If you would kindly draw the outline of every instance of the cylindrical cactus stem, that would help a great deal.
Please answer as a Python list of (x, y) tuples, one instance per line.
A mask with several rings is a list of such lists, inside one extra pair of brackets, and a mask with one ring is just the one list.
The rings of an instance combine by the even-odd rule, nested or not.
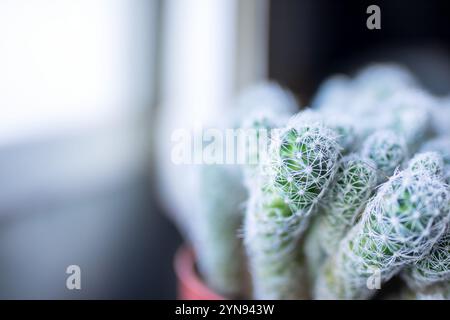
[(438, 152), (443, 158), (444, 168), (443, 167), (444, 174), (444, 178), (446, 183), (450, 184), (450, 137), (440, 137), (442, 138), (437, 138), (430, 140), (421, 146), (423, 147), (419, 150), (423, 152), (430, 151)]
[[(408, 285), (411, 289), (424, 292), (427, 291), (427, 287), (443, 282), (448, 282), (450, 279), (450, 226), (449, 225), (443, 235), (435, 244), (429, 254), (405, 270), (402, 275)], [(408, 169), (419, 174), (428, 174), (434, 176), (438, 179), (444, 179), (443, 174), (443, 159), (437, 152), (426, 152), (416, 155), (409, 163)], [(448, 205), (450, 206), (450, 201)]]
[(320, 208), (317, 215), (313, 216), (309, 226), (305, 233), (304, 238), (304, 246), (303, 246), (308, 276), (308, 280), (311, 288), (313, 286), (319, 273), (320, 269), (327, 257), (327, 256), (321, 245), (321, 239), (323, 236), (321, 222), (321, 211)]
[(336, 141), (340, 147), (341, 154), (346, 154), (352, 151), (358, 143), (358, 137), (355, 131), (352, 118), (335, 110), (317, 111), (313, 109), (306, 109), (297, 114), (297, 115), (290, 120), (291, 124), (296, 122), (321, 123), (335, 132)]
[(361, 153), (363, 157), (370, 159), (374, 162), (379, 172), (378, 182), (380, 183), (384, 181), (394, 173), (395, 169), (399, 167), (408, 157), (408, 150), (404, 138), (400, 135), (390, 130), (381, 130), (375, 132), (367, 138), (363, 145)]
[(242, 239), (237, 235), (243, 219), (242, 204), (244, 203), (246, 192), (240, 180), (240, 175), (231, 167), (219, 165), (203, 165), (198, 167), (200, 180), (200, 189), (204, 202), (193, 215), (191, 238), (197, 257), (197, 265), (202, 276), (210, 287), (226, 297), (240, 297), (244, 289), (244, 253), (242, 245)]
[(300, 281), (306, 274), (301, 255), (301, 251), (298, 245), (300, 236), (306, 227), (308, 219), (312, 211), (321, 198), (335, 174), (339, 151), (335, 133), (318, 121), (313, 123), (301, 121), (296, 117), (286, 128), (276, 134), (272, 140), (268, 161), (262, 168), (264, 185), (256, 185), (252, 190), (252, 194), (247, 211), (245, 229), (245, 239), (253, 280), (254, 296), (259, 299), (292, 299), (305, 298), (306, 280)]
[(368, 204), (359, 223), (353, 227), (340, 244), (336, 254), (330, 257), (322, 269), (315, 288), (316, 297), (320, 299), (364, 299), (369, 297), (376, 291), (369, 288), (368, 283), (373, 277), (377, 277), (380, 283), (384, 283), (406, 266), (419, 260), (429, 253), (433, 246), (445, 230), (449, 214), (448, 209), (448, 204), (450, 196), (448, 188), (440, 179), (424, 174), (417, 175), (407, 169), (396, 174), (380, 187), (376, 195)]
[(450, 281), (450, 228), (447, 228), (445, 233), (437, 242), (427, 256), (420, 260), (410, 267), (402, 274), (404, 279), (411, 288), (411, 289), (421, 291), (432, 285)]
[(354, 225), (365, 207), (377, 184), (377, 173), (375, 164), (370, 159), (366, 159), (356, 154), (352, 154), (345, 157), (340, 160), (335, 180), (331, 186), (329, 191), (325, 197), (323, 203), (322, 211), (319, 217), (320, 232), (321, 236), (319, 239), (321, 247), (328, 255), (332, 254), (337, 248), (340, 241), (345, 235), (348, 230)]
[(299, 239), (298, 234), (300, 220), (296, 216), (282, 198), (269, 188), (254, 189), (249, 200), (245, 220), (245, 243), (249, 260), (249, 264), (253, 287), (253, 297), (257, 299), (309, 299), (304, 263), (301, 251), (298, 246)]
[(309, 215), (312, 209), (323, 196), (336, 173), (340, 149), (335, 131), (326, 126), (321, 122), (314, 122), (304, 121), (301, 116), (292, 119), (286, 128), (278, 132), (272, 139), (269, 157), (269, 165), (264, 167), (275, 190), (285, 201), (294, 213), (299, 211), (304, 215)]
[(409, 162), (408, 165), (408, 169), (415, 174), (423, 174), (433, 176), (440, 179), (444, 179), (444, 161), (442, 156), (437, 152), (425, 152), (416, 154)]

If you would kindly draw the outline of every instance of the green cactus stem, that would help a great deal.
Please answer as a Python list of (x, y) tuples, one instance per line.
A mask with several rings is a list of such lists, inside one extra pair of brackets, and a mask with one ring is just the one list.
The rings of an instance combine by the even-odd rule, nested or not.
[(336, 253), (327, 260), (319, 276), (315, 290), (316, 297), (320, 299), (365, 299), (374, 294), (374, 290), (370, 290), (367, 285), (367, 280), (378, 271), (382, 283), (387, 281), (407, 265), (418, 261), (428, 254), (445, 230), (448, 217), (448, 203), (450, 196), (448, 188), (441, 179), (425, 174), (415, 174), (407, 169), (396, 174), (383, 184), (376, 195), (368, 204), (359, 223), (353, 227), (340, 244)]
[(319, 218), (320, 222), (320, 231), (321, 235), (320, 240), (321, 248), (329, 255), (333, 253), (337, 248), (340, 241), (351, 227), (355, 224), (372, 194), (377, 184), (377, 173), (375, 164), (371, 160), (363, 158), (356, 154), (352, 154), (341, 159), (335, 180), (332, 185), (323, 202), (324, 203), (322, 213)]
[(362, 147), (361, 155), (373, 161), (379, 171), (379, 175), (378, 182), (380, 183), (384, 181), (394, 173), (395, 169), (399, 167), (408, 157), (408, 150), (405, 141), (401, 135), (399, 135), (392, 131), (388, 130), (377, 131), (367, 138)]
[(250, 262), (250, 268), (253, 280), (254, 296), (259, 299), (293, 299), (306, 298), (305, 291), (307, 287), (305, 278), (306, 274), (303, 259), (299, 245), (300, 237), (307, 225), (309, 216), (323, 195), (326, 189), (334, 177), (339, 151), (335, 132), (320, 123), (311, 123), (296, 116), (286, 128), (280, 131), (272, 140), (268, 161), (262, 168), (263, 183), (254, 187), (248, 204), (245, 227), (245, 242)]

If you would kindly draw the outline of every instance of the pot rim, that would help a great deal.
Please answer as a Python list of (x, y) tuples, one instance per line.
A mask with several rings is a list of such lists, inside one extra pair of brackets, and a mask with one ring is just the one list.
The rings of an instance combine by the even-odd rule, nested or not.
[(182, 300), (190, 299), (209, 300), (226, 300), (224, 297), (216, 293), (208, 287), (200, 277), (195, 267), (195, 254), (191, 246), (183, 243), (176, 251), (174, 259), (174, 267), (178, 282), (178, 298)]

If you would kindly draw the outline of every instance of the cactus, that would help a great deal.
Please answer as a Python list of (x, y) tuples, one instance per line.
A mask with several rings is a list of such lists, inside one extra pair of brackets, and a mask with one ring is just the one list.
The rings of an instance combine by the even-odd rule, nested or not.
[(342, 148), (341, 153), (343, 154), (347, 154), (351, 152), (358, 146), (359, 142), (359, 138), (353, 125), (350, 118), (340, 115), (330, 113), (326, 122), (325, 122), (327, 126), (331, 128), (336, 132), (337, 136), (337, 141), (340, 147)]
[[(284, 129), (273, 135), (267, 163), (262, 166), (260, 175), (265, 177), (265, 183), (253, 200), (253, 210), (248, 210), (246, 228), (252, 236), (246, 243), (250, 255), (256, 297), (278, 297), (267, 292), (272, 288), (274, 292), (284, 292), (282, 297), (294, 298), (285, 293), (294, 290), (287, 277), (302, 269), (293, 280), (296, 284), (305, 268), (300, 267), (303, 256), (298, 252), (299, 240), (309, 224), (311, 213), (319, 211), (307, 233), (305, 251), (311, 282), (315, 282), (315, 296), (319, 298), (369, 298), (375, 293), (367, 288), (367, 279), (379, 270), (383, 283), (402, 270), (426, 257), (444, 231), (448, 215), (449, 190), (442, 178), (442, 172), (449, 172), (439, 154), (430, 152), (417, 155), (403, 171), (398, 171), (429, 135), (430, 106), (434, 103), (433, 99), (418, 88), (416, 81), (406, 70), (392, 66), (377, 65), (366, 69), (353, 80), (340, 76), (330, 78), (321, 88), (313, 102), (314, 110), (304, 111), (290, 121)], [(341, 146), (339, 152), (346, 154), (357, 151), (361, 144), (360, 152), (344, 157), (331, 171), (322, 158), (324, 154), (330, 154), (325, 140), (314, 139), (324, 127), (334, 133), (334, 141)], [(343, 116), (345, 106), (355, 116), (355, 121), (349, 121)], [(373, 199), (369, 199), (379, 183), (383, 183)], [(313, 124), (322, 124), (319, 130), (307, 129)], [(304, 148), (312, 145), (319, 157)], [(330, 162), (338, 161), (339, 155)]]
[(444, 234), (433, 247), (429, 254), (421, 260), (417, 261), (414, 265), (407, 269), (403, 275), (409, 285), (414, 289), (421, 291), (427, 289), (427, 287), (444, 282), (450, 281), (450, 230), (448, 227)]
[(245, 226), (245, 240), (253, 286), (253, 297), (257, 299), (303, 299), (308, 298), (307, 290), (304, 285), (305, 281), (305, 273), (303, 261), (300, 250), (298, 250), (298, 241), (297, 232), (299, 221), (286, 203), (271, 188), (253, 189), (247, 207)]
[(242, 222), (242, 211), (241, 207), (246, 197), (245, 189), (240, 180), (240, 175), (233, 168), (219, 165), (203, 165), (198, 167), (200, 180), (200, 192), (204, 199), (203, 203), (193, 217), (191, 237), (197, 257), (197, 262), (200, 273), (211, 288), (224, 295), (231, 297), (237, 297), (241, 295), (244, 289), (243, 284), (244, 268), (242, 244), (237, 234)]
[(348, 230), (355, 224), (371, 195), (377, 183), (377, 177), (376, 166), (371, 160), (362, 158), (354, 153), (341, 159), (338, 170), (336, 179), (330, 189), (323, 202), (324, 203), (322, 215), (319, 218), (320, 231), (322, 235), (319, 241), (323, 250), (329, 255), (335, 251), (340, 241), (345, 235)]
[(342, 154), (346, 154), (350, 152), (354, 148), (358, 138), (351, 118), (345, 115), (336, 112), (331, 110), (320, 112), (311, 109), (307, 109), (299, 113), (296, 117), (292, 118), (291, 122), (299, 121), (304, 122), (316, 122), (323, 123), (327, 127), (331, 129), (335, 132), (336, 136), (336, 141), (340, 147)]
[(356, 112), (361, 118), (366, 117), (365, 125), (372, 130), (386, 128), (381, 126), (385, 120), (389, 119), (390, 115), (390, 108), (385, 105), (391, 98), (399, 93), (408, 90), (413, 90), (417, 88), (417, 82), (413, 75), (406, 69), (400, 66), (392, 64), (373, 64), (363, 69), (357, 73), (352, 83), (353, 91), (352, 98), (350, 102), (350, 107), (352, 112)]
[(439, 153), (443, 158), (443, 165), (444, 163), (443, 173), (446, 183), (450, 184), (450, 138), (443, 137), (441, 138), (437, 138), (430, 140), (424, 144), (422, 146), (420, 150), (423, 152), (430, 151), (434, 151)]
[(305, 232), (304, 249), (304, 253), (306, 261), (307, 274), (310, 287), (313, 287), (319, 273), (321, 267), (327, 256), (322, 246), (322, 242), (321, 238), (324, 236), (323, 229), (321, 221), (322, 217), (322, 213), (320, 208), (318, 214), (314, 216), (307, 231)]
[[(313, 296), (320, 299), (364, 299), (372, 297), (375, 292), (368, 286), (378, 276), (382, 285), (398, 274), (409, 284), (404, 297), (420, 299), (431, 298), (446, 298), (450, 296), (449, 228), (450, 208), (450, 140), (441, 129), (430, 130), (430, 125), (436, 122), (436, 100), (419, 88), (413, 76), (403, 68), (390, 65), (374, 65), (358, 73), (354, 79), (341, 75), (329, 78), (321, 87), (313, 102), (313, 109), (305, 110), (287, 120), (298, 106), (293, 95), (274, 83), (263, 83), (245, 92), (237, 102), (241, 111), (239, 129), (252, 129), (256, 133), (258, 148), (247, 148), (248, 158), (257, 160), (243, 166), (244, 180), (249, 196), (246, 203), (243, 233), (254, 297), (258, 299), (304, 299)], [(205, 187), (202, 193), (205, 197), (204, 210), (198, 214), (197, 237), (193, 237), (199, 260), (199, 270), (212, 288), (231, 297), (242, 291), (242, 261), (238, 259), (240, 242), (235, 233), (240, 224), (238, 195), (244, 195), (228, 169), (211, 167), (203, 170)], [(434, 134), (442, 134), (436, 139), (426, 141)]]
[(311, 105), (312, 109), (323, 110), (341, 110), (348, 105), (348, 101), (351, 96), (352, 91), (351, 82), (350, 78), (345, 75), (335, 75), (325, 80), (320, 86), (316, 95), (313, 99)]
[[(430, 253), (405, 270), (402, 275), (411, 290), (415, 294), (417, 299), (423, 299), (439, 292), (450, 279), (450, 227), (449, 225), (442, 236), (431, 249)], [(442, 180), (444, 179), (443, 172), (444, 166), (442, 156), (435, 152), (427, 152), (416, 155), (410, 162), (408, 169), (417, 174), (421, 174), (430, 175)]]
[[(254, 298), (272, 298), (285, 299), (305, 297), (305, 289), (300, 286), (284, 282), (285, 279), (297, 279), (301, 281), (304, 274), (301, 258), (294, 249), (296, 242), (290, 233), (285, 234), (282, 230), (289, 224), (278, 223), (266, 218), (267, 216), (271, 217), (292, 215), (290, 208), (273, 192), (272, 188), (264, 186), (261, 175), (261, 164), (267, 157), (263, 149), (259, 148), (250, 156), (258, 160), (255, 165), (245, 165), (244, 170), (245, 180), (250, 196), (247, 205), (247, 212), (244, 226), (247, 251), (250, 258), (250, 267), (254, 279), (266, 278), (270, 281), (253, 281)], [(245, 129), (264, 130), (268, 138), (272, 138), (272, 131), (285, 125), (290, 115), (298, 108), (293, 96), (290, 92), (273, 83), (265, 83), (254, 87), (245, 92), (239, 99), (239, 104), (243, 112), (241, 127)], [(273, 247), (284, 248), (279, 254), (283, 255), (282, 263), (278, 265), (278, 259), (271, 261), (276, 256), (262, 254), (257, 250), (271, 251)], [(292, 224), (289, 228), (296, 228)], [(258, 134), (258, 139), (262, 138)]]
[(305, 270), (299, 245), (300, 237), (307, 225), (309, 217), (324, 193), (334, 176), (339, 153), (339, 148), (336, 142), (336, 134), (319, 122), (310, 122), (299, 117), (294, 117), (285, 129), (279, 132), (273, 137), (267, 162), (261, 168), (264, 179), (262, 185), (255, 186), (248, 207), (245, 226), (245, 241), (249, 257), (255, 297), (265, 299), (284, 299), (305, 298)]
[(339, 163), (335, 181), (331, 185), (323, 200), (321, 201), (322, 205), (316, 218), (313, 222), (306, 236), (305, 243), (305, 255), (307, 259), (309, 280), (312, 284), (317, 277), (318, 270), (327, 256), (333, 252), (350, 227), (352, 227), (359, 216), (376, 185), (377, 179), (377, 174), (374, 163), (371, 160), (362, 158), (354, 153), (341, 159)]
[(336, 164), (339, 156), (339, 148), (336, 133), (321, 122), (312, 122), (304, 121), (300, 115), (292, 119), (284, 130), (277, 132), (272, 141), (271, 146), (269, 163), (266, 170), (274, 187), (289, 206), (293, 212), (298, 212), (302, 215), (308, 215), (321, 198), (332, 180), (337, 168)]
[[(442, 236), (433, 247), (429, 254), (405, 270), (403, 277), (412, 290), (416, 291), (419, 297), (421, 294), (428, 295), (431, 291), (435, 291), (442, 286), (439, 284), (448, 282), (450, 279), (450, 225), (446, 230)], [(439, 179), (444, 179), (443, 172), (444, 166), (442, 156), (435, 152), (427, 152), (416, 155), (410, 162), (408, 169), (414, 172), (424, 174), (431, 175)]]
[(435, 177), (439, 179), (444, 179), (444, 162), (443, 158), (439, 153), (435, 152), (424, 152), (416, 154), (409, 162), (408, 165), (408, 169), (415, 174), (419, 175), (422, 174), (429, 175)]
[(378, 271), (382, 282), (385, 282), (407, 265), (420, 260), (429, 252), (445, 230), (448, 217), (448, 204), (450, 196), (448, 188), (440, 179), (426, 174), (416, 174), (408, 169), (397, 173), (382, 185), (375, 197), (370, 201), (365, 210), (361, 221), (355, 226), (351, 230), (340, 244), (336, 253), (328, 259), (321, 271), (315, 288), (317, 298), (352, 299), (362, 299), (370, 297), (373, 293), (367, 286), (367, 280)]
[(407, 146), (403, 137), (390, 130), (383, 130), (381, 131), (377, 131), (367, 138), (363, 145), (361, 153), (363, 157), (367, 158), (373, 161), (379, 171), (379, 177), (378, 181), (381, 182), (385, 180), (393, 174), (396, 168), (400, 166), (407, 158), (408, 154)]

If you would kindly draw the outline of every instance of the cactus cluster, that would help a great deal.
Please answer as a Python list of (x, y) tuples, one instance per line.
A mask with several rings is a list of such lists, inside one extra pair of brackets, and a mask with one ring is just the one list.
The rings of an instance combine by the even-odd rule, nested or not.
[(320, 122), (306, 122), (299, 118), (294, 118), (285, 129), (276, 132), (271, 142), (270, 155), (261, 166), (260, 170), (261, 178), (250, 191), (250, 200), (246, 214), (245, 235), (245, 240), (254, 287), (254, 297), (259, 298), (294, 299), (307, 297), (305, 286), (299, 286), (298, 283), (304, 283), (304, 278), (306, 274), (302, 253), (299, 249), (300, 236), (307, 226), (310, 214), (314, 211), (328, 186), (334, 177), (339, 151), (335, 133)]
[(427, 254), (445, 230), (448, 217), (448, 204), (450, 196), (447, 186), (439, 179), (425, 174), (417, 175), (407, 169), (394, 175), (379, 189), (376, 195), (367, 205), (360, 222), (353, 227), (341, 242), (335, 255), (331, 256), (325, 263), (316, 285), (317, 298), (348, 299), (361, 299), (370, 297), (372, 293), (367, 286), (367, 280), (378, 272), (382, 282), (387, 281), (406, 265), (416, 262)]
[[(240, 109), (238, 126), (245, 129), (266, 130), (268, 134), (264, 149), (251, 149), (250, 154), (258, 162), (241, 166), (248, 197), (242, 204), (243, 223), (234, 239), (229, 230), (239, 228), (226, 219), (212, 218), (208, 224), (217, 224), (215, 231), (226, 227), (228, 234), (219, 239), (229, 243), (220, 250), (231, 250), (242, 239), (246, 254), (246, 265), (250, 274), (251, 292), (240, 295), (260, 299), (368, 299), (382, 293), (386, 283), (401, 282), (397, 292), (404, 298), (423, 299), (450, 299), (450, 135), (438, 113), (448, 114), (448, 101), (428, 94), (409, 71), (398, 65), (370, 65), (352, 77), (344, 75), (332, 76), (321, 85), (310, 107), (293, 114), (299, 108), (292, 93), (273, 83), (267, 83), (251, 88), (237, 101)], [(211, 197), (219, 199), (209, 211), (232, 211), (239, 197), (225, 192)], [(202, 271), (210, 286), (225, 287), (233, 273), (220, 271), (228, 276), (220, 279), (213, 273)], [(212, 260), (217, 268), (227, 262), (218, 255)], [(214, 266), (204, 267), (200, 254), (199, 269), (212, 270)]]
[(381, 130), (375, 132), (367, 138), (363, 145), (361, 152), (364, 157), (372, 160), (379, 171), (379, 181), (383, 181), (394, 173), (395, 169), (401, 165), (407, 158), (408, 153), (405, 141), (402, 135), (398, 135), (389, 130)]
[(289, 206), (293, 212), (298, 212), (303, 215), (308, 215), (327, 189), (334, 176), (337, 167), (336, 163), (339, 155), (339, 146), (337, 142), (337, 136), (335, 132), (320, 122), (314, 122), (304, 121), (300, 116), (291, 120), (285, 129), (277, 131), (271, 142), (270, 155), (270, 161), (269, 165), (263, 165), (269, 177), (269, 183), (273, 183), (275, 189)]

